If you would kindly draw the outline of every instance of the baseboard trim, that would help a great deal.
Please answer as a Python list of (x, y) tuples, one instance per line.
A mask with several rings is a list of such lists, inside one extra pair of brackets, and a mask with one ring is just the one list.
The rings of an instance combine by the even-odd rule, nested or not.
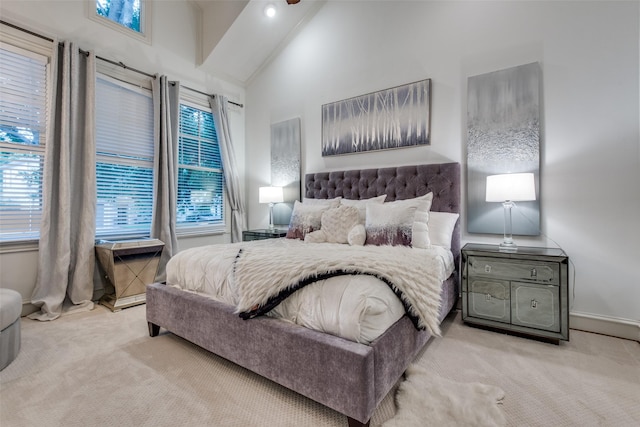
[[(640, 342), (640, 322), (635, 322), (625, 319), (615, 318), (577, 312), (570, 312), (570, 329), (573, 329), (602, 334), (635, 341)], [(38, 307), (26, 301), (23, 301), (21, 316), (25, 316), (38, 310)], [(461, 306), (456, 308), (461, 311)]]
[(570, 312), (570, 328), (580, 330), (602, 334), (640, 342), (640, 322), (630, 321), (631, 320), (596, 315), (577, 312)]

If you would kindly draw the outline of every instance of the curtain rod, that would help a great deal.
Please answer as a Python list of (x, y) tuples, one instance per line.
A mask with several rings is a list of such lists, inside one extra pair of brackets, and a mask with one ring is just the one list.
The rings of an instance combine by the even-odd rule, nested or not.
[[(105, 58), (96, 55), (95, 58), (111, 64), (122, 67), (123, 69), (133, 71), (142, 75), (144, 75), (153, 79), (156, 79), (156, 75), (153, 75), (145, 72), (128, 66), (122, 62), (120, 61), (118, 62)], [(89, 52), (81, 49), (78, 50), (82, 53), (89, 54)]]
[[(121, 67), (127, 70), (133, 71), (151, 78), (155, 79), (157, 75), (153, 75), (137, 69), (130, 67), (120, 61), (118, 62), (105, 58), (96, 55), (96, 59)], [(0, 24), (6, 25), (10, 27), (26, 33), (40, 38), (54, 43), (54, 40), (50, 38), (40, 34), (36, 33), (0, 19)], [(192, 88), (185, 86), (181, 85), (181, 87), (206, 96), (214, 96)], [(229, 103), (237, 106), (243, 108), (243, 104), (234, 102), (232, 101), (228, 101)], [(79, 52), (83, 53), (88, 55), (90, 53), (79, 48)]]
[(50, 38), (45, 36), (26, 29), (5, 21), (4, 20), (0, 20), (1, 25), (2, 24), (18, 30), (29, 34), (48, 41), (53, 42), (54, 42), (54, 40)]
[[(206, 96), (211, 96), (215, 97), (215, 95), (213, 94), (208, 94), (204, 92), (188, 87), (189, 86), (180, 85), (180, 87)], [(245, 107), (244, 106), (243, 104), (234, 102), (232, 101), (228, 101), (228, 103), (235, 105), (241, 108)], [(173, 81), (172, 84), (175, 84)]]

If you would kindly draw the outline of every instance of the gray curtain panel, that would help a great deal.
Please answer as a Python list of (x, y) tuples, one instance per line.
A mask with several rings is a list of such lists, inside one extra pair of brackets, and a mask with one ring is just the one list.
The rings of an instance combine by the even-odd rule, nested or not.
[(177, 187), (177, 171), (179, 112), (179, 82), (169, 82), (166, 76), (153, 79), (152, 86), (154, 113), (154, 139), (155, 143), (154, 156), (154, 199), (151, 230), (151, 237), (159, 239), (165, 244), (158, 268), (156, 280), (161, 282), (166, 280), (166, 264), (177, 249), (176, 225)]
[(41, 310), (30, 315), (31, 319), (44, 320), (54, 320), (65, 311), (93, 309), (93, 277), (95, 261), (94, 243), (95, 239), (96, 183), (95, 160), (95, 57), (93, 53), (81, 53), (74, 43), (64, 42), (58, 49), (53, 65), (55, 86), (53, 90), (52, 125), (47, 136), (45, 152), (43, 184), (43, 209), (39, 245), (38, 276), (31, 300)]
[(244, 221), (245, 213), (244, 202), (240, 187), (234, 148), (233, 145), (228, 118), (228, 105), (227, 98), (221, 95), (214, 95), (210, 100), (215, 125), (222, 159), (225, 182), (231, 210), (232, 210), (231, 227), (231, 242), (237, 242), (242, 240), (242, 232), (244, 228)]

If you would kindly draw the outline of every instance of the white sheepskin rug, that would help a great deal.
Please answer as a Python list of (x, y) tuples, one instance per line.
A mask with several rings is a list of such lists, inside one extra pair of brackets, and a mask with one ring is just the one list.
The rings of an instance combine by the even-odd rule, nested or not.
[(393, 418), (384, 423), (383, 427), (465, 426), (486, 427), (504, 426), (507, 422), (500, 406), (504, 397), (504, 391), (498, 387), (476, 383), (460, 383), (443, 378), (418, 365), (413, 364), (406, 370), (406, 379), (400, 384), (396, 396), (397, 413)]

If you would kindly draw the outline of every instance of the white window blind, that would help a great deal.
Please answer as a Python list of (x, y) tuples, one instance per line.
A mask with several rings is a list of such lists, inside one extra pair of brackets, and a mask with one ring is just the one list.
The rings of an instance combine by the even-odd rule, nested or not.
[(153, 132), (153, 108), (151, 92), (98, 74), (96, 86), (96, 161), (97, 185), (96, 236), (105, 238), (149, 236), (150, 231), (153, 197), (153, 157), (154, 153)]
[(42, 209), (42, 174), (46, 134), (48, 69), (48, 57), (7, 44), (0, 44), (0, 242), (12, 241), (33, 240), (39, 237), (40, 222)]
[(219, 230), (224, 227), (224, 203), (225, 197), (222, 165), (216, 131), (211, 111), (193, 104), (182, 102), (180, 106), (180, 118), (178, 160), (178, 174), (177, 221), (178, 229), (182, 234), (189, 233), (204, 233)]

